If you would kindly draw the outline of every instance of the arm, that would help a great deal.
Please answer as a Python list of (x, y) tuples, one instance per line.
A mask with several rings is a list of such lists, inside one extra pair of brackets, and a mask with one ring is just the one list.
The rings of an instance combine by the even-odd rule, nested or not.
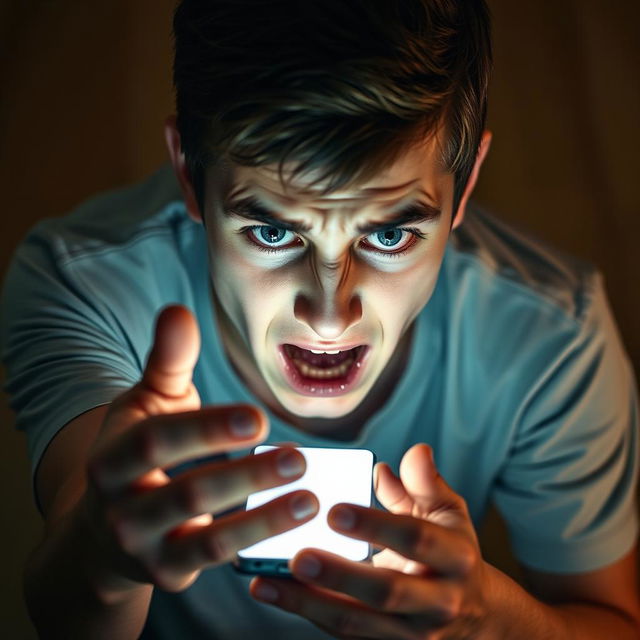
[(98, 587), (97, 576), (104, 572), (91, 557), (91, 548), (86, 543), (90, 539), (84, 519), (80, 517), (79, 502), (86, 485), (80, 461), (86, 460), (91, 442), (95, 439), (109, 405), (103, 405), (83, 414), (66, 425), (51, 442), (39, 466), (36, 479), (38, 495), (45, 514), (45, 537), (28, 559), (24, 574), (24, 593), (29, 614), (41, 638), (70, 637), (112, 638), (138, 638), (144, 624), (152, 593), (152, 586), (140, 584), (130, 590), (127, 597), (117, 602), (111, 601)]
[(529, 592), (492, 566), (489, 573), (491, 577), (490, 608), (497, 613), (495, 618), (497, 625), (491, 637), (507, 640), (522, 638), (522, 629), (526, 627), (528, 640), (566, 640), (570, 639), (583, 640), (636, 640), (640, 633), (640, 595), (638, 591), (637, 546), (630, 553), (610, 566), (584, 574), (553, 574), (540, 572), (522, 567)]
[[(104, 414), (96, 409), (68, 424), (49, 449), (38, 483), (47, 515), (45, 539), (29, 560), (25, 583), (28, 608), (42, 638), (137, 638), (144, 627), (153, 587), (172, 592), (185, 590), (197, 579), (202, 569), (232, 561), (238, 550), (301, 525), (313, 518), (318, 508), (318, 500), (307, 490), (293, 491), (255, 509), (213, 519), (213, 515), (244, 502), (249, 494), (292, 482), (305, 472), (304, 456), (287, 446), (259, 455), (205, 464), (170, 478), (164, 471), (188, 460), (249, 448), (263, 441), (269, 432), (265, 415), (252, 405), (223, 405), (200, 408), (200, 399), (191, 379), (200, 345), (196, 321), (187, 309), (176, 305), (162, 311), (156, 324), (155, 339), (141, 381), (112, 401)], [(47, 489), (49, 480), (58, 490)]]

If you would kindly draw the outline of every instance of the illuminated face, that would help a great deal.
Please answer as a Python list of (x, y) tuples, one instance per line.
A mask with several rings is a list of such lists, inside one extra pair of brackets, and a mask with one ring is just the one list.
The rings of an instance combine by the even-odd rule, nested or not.
[[(281, 184), (275, 167), (230, 167), (208, 171), (205, 219), (209, 242), (211, 273), (219, 328), (227, 353), (236, 369), (253, 391), (279, 412), (305, 418), (339, 418), (355, 410), (384, 373), (406, 331), (433, 293), (449, 235), (453, 194), (453, 176), (440, 170), (434, 141), (412, 150), (369, 183), (323, 197), (303, 183)], [(311, 351), (341, 351), (337, 354), (315, 354)]]

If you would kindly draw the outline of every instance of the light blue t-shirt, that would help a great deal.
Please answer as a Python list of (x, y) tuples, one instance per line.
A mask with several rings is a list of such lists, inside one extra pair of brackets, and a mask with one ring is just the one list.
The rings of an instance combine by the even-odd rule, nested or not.
[[(355, 441), (341, 442), (301, 433), (264, 408), (272, 423), (268, 443), (293, 440), (304, 446), (367, 447), (397, 472), (402, 455), (416, 442), (432, 444), (439, 470), (449, 484), (466, 499), (475, 525), (479, 526), (489, 502), (493, 501), (507, 523), (514, 554), (523, 564), (544, 571), (566, 573), (591, 571), (616, 561), (631, 549), (639, 531), (633, 495), (638, 471), (638, 406), (634, 376), (605, 297), (602, 276), (591, 266), (554, 250), (514, 229), (475, 206), (470, 206), (464, 223), (452, 233), (433, 296), (417, 317), (413, 344), (405, 373), (382, 409), (368, 420)], [(2, 356), (7, 370), (6, 385), (20, 430), (26, 432), (33, 475), (48, 444), (65, 424), (85, 411), (110, 401), (139, 380), (150, 348), (156, 314), (168, 304), (181, 303), (197, 314), (203, 345), (193, 378), (204, 405), (246, 402), (260, 404), (228, 363), (217, 335), (210, 290), (206, 240), (203, 227), (189, 219), (170, 165), (163, 167), (141, 184), (105, 193), (85, 203), (66, 217), (44, 220), (32, 229), (15, 252), (3, 289), (1, 327)], [(237, 574), (229, 565), (205, 570), (191, 587), (180, 593), (154, 592), (144, 638), (237, 638), (246, 633), (265, 638), (328, 638), (305, 619), (257, 602), (248, 595), (249, 577)]]

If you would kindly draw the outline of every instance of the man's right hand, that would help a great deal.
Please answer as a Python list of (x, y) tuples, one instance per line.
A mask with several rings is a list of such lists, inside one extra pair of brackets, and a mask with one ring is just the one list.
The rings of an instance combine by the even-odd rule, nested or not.
[(141, 381), (113, 401), (89, 456), (87, 489), (77, 508), (83, 529), (90, 532), (88, 544), (100, 570), (96, 588), (114, 596), (149, 583), (171, 592), (187, 588), (204, 568), (231, 561), (238, 550), (307, 522), (318, 512), (318, 501), (312, 492), (301, 490), (284, 495), (258, 508), (219, 518), (213, 516), (243, 502), (250, 493), (292, 482), (305, 472), (305, 458), (291, 447), (225, 462), (206, 464), (171, 478), (162, 470), (198, 457), (252, 447), (265, 440), (268, 434), (267, 417), (257, 408), (249, 405), (215, 406), (200, 409), (200, 400), (191, 378), (200, 348), (197, 322), (184, 306), (165, 307), (157, 319), (154, 343)]

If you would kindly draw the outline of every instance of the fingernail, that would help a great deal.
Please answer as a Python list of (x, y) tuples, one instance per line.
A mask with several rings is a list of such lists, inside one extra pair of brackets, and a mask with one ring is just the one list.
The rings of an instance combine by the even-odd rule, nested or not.
[(278, 472), (281, 476), (286, 478), (298, 475), (304, 471), (304, 460), (300, 455), (290, 451), (286, 451), (281, 453), (280, 453), (277, 459), (277, 468)]
[(333, 511), (332, 515), (332, 519), (335, 524), (340, 528), (346, 530), (351, 529), (355, 526), (356, 518), (355, 514), (352, 509), (345, 507), (339, 507)]
[(279, 597), (279, 592), (277, 588), (270, 583), (263, 582), (259, 582), (255, 589), (255, 593), (256, 597), (262, 600), (270, 602), (275, 602)]
[(311, 554), (306, 554), (297, 561), (295, 567), (295, 572), (306, 577), (313, 578), (317, 577), (320, 573), (322, 569), (322, 564), (316, 556)]
[(255, 435), (258, 430), (258, 426), (252, 414), (245, 411), (236, 411), (229, 417), (229, 426), (232, 433), (235, 437), (246, 438)]
[(303, 495), (298, 495), (290, 501), (290, 509), (294, 519), (299, 520), (303, 519), (315, 511), (315, 504), (310, 497)]

